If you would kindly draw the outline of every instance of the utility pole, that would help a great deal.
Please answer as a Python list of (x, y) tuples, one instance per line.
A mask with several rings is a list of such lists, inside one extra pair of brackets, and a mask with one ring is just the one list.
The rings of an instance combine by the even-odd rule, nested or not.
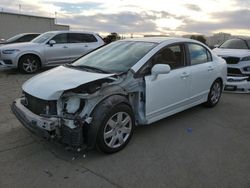
[(19, 14), (21, 14), (21, 4), (19, 4)]
[(57, 12), (55, 10), (55, 24), (57, 24)]

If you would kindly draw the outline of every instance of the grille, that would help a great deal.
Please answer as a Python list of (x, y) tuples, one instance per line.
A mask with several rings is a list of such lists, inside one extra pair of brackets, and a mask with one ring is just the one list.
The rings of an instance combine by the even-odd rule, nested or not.
[(10, 60), (3, 60), (4, 63), (10, 65), (12, 64), (12, 61)]
[(227, 71), (228, 71), (228, 75), (242, 75), (241, 71), (239, 69), (235, 68), (228, 68)]
[(227, 64), (237, 64), (240, 60), (240, 58), (236, 57), (221, 57), (226, 60)]
[(42, 114), (46, 114), (46, 108), (48, 108), (48, 114), (46, 115), (56, 115), (57, 113), (57, 105), (56, 100), (53, 100), (49, 101), (40, 99), (33, 96), (29, 94), (25, 93), (26, 101), (23, 101), (23, 105), (25, 105), (29, 110), (38, 115)]

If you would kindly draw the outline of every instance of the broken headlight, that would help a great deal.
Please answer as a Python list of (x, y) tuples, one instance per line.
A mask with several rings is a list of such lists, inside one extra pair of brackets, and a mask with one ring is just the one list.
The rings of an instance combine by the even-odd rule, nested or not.
[(83, 99), (82, 101), (79, 97), (73, 96), (66, 98), (64, 104), (64, 109), (66, 113), (70, 114), (74, 114), (80, 110), (84, 107), (84, 104)]

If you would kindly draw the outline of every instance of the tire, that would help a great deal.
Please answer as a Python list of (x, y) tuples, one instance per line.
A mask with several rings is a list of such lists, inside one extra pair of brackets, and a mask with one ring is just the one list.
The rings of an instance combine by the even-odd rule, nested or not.
[(98, 133), (97, 131), (96, 145), (97, 149), (98, 149), (103, 152), (109, 154), (117, 152), (121, 150), (127, 145), (131, 138), (133, 134), (134, 128), (134, 117), (132, 109), (127, 104), (121, 103), (109, 108), (101, 105), (97, 111), (101, 112), (102, 110), (102, 113), (97, 113), (93, 120), (93, 126), (99, 126)]
[(27, 74), (31, 74), (37, 72), (40, 68), (41, 63), (39, 58), (37, 56), (33, 55), (25, 55), (21, 57), (19, 61), (19, 67), (20, 71), (25, 73)]
[(222, 90), (222, 82), (218, 79), (214, 81), (210, 89), (210, 90), (207, 101), (206, 101), (205, 105), (208, 107), (212, 107), (216, 106), (216, 105), (219, 101), (221, 96)]

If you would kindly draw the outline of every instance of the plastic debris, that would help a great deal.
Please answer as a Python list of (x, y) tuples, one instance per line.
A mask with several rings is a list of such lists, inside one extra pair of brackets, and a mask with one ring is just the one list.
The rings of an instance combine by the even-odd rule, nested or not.
[(187, 128), (187, 132), (190, 133), (192, 133), (192, 128)]

